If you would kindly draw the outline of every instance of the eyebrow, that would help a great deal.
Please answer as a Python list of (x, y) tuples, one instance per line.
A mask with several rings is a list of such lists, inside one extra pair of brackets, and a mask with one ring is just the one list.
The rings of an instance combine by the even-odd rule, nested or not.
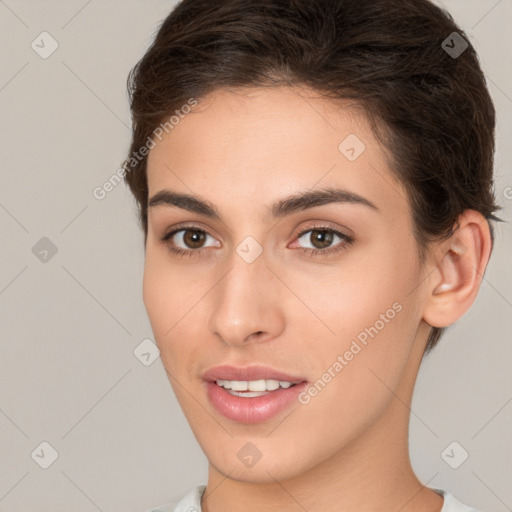
[[(363, 205), (379, 212), (379, 208), (369, 200), (353, 192), (337, 188), (326, 188), (319, 190), (302, 192), (297, 194), (291, 195), (280, 200), (271, 205), (270, 210), (271, 214), (274, 219), (282, 218), (291, 214), (319, 206), (335, 203), (345, 203)], [(152, 196), (148, 203), (149, 208), (161, 206), (177, 207), (185, 210), (203, 215), (210, 218), (220, 220), (221, 216), (215, 206), (211, 203), (200, 199), (192, 195), (175, 192), (167, 189), (163, 189)]]

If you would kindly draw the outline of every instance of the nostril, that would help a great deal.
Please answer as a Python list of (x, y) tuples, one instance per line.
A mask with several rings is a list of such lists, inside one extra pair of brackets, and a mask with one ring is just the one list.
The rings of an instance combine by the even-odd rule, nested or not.
[(259, 338), (264, 337), (264, 331), (256, 331), (258, 332), (253, 332), (252, 335), (249, 336), (249, 338)]

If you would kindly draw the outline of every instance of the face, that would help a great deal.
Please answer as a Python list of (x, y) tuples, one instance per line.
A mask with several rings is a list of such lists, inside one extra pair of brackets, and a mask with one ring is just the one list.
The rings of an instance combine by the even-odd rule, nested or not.
[(422, 301), (421, 273), (406, 192), (391, 174), (384, 151), (376, 141), (363, 112), (316, 97), (309, 91), (282, 87), (273, 89), (221, 90), (205, 98), (150, 150), (148, 161), (149, 210), (143, 293), (145, 304), (164, 367), (189, 424), (212, 466), (232, 478), (255, 482), (292, 478), (309, 470), (368, 434), (368, 427), (379, 425), (411, 365), (410, 355), (418, 343)]

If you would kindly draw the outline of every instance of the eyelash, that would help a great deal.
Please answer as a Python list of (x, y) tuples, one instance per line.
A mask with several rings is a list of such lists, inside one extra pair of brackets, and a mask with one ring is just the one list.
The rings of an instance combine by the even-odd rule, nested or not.
[[(305, 254), (316, 257), (329, 255), (341, 252), (345, 250), (355, 242), (353, 238), (330, 227), (322, 225), (315, 225), (297, 234), (296, 238), (299, 239), (305, 234), (312, 231), (323, 231), (331, 233), (338, 236), (342, 241), (330, 248), (322, 249), (300, 248)], [(182, 231), (195, 231), (209, 235), (206, 231), (197, 226), (189, 225), (187, 226), (181, 226), (165, 234), (160, 240), (170, 251), (180, 257), (187, 256), (199, 256), (209, 248), (193, 249), (181, 249), (170, 244), (169, 241), (174, 235)]]

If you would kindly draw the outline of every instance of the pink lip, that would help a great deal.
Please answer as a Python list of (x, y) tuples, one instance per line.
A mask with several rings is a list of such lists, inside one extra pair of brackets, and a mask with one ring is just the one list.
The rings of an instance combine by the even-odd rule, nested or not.
[(214, 382), (207, 382), (207, 395), (210, 402), (220, 414), (233, 421), (241, 423), (251, 424), (263, 422), (271, 418), (288, 407), (297, 400), (298, 395), (308, 386), (307, 382), (303, 382), (290, 387), (286, 389), (280, 387), (278, 390), (266, 392), (267, 394), (257, 397), (246, 398), (232, 395), (226, 390)]
[(223, 366), (218, 366), (210, 369), (203, 374), (203, 379), (207, 381), (213, 382), (216, 380), (239, 380), (244, 381), (259, 380), (263, 379), (268, 380), (272, 379), (276, 380), (287, 381), (293, 383), (298, 383), (307, 380), (303, 377), (292, 376), (269, 367), (262, 366), (240, 367), (225, 365)]
[[(251, 424), (263, 422), (283, 411), (297, 401), (297, 397), (308, 385), (307, 381), (303, 378), (289, 375), (268, 367), (256, 366), (245, 368), (238, 368), (230, 366), (220, 366), (209, 370), (202, 376), (206, 382), (206, 390), (209, 401), (218, 412), (228, 419), (241, 423)], [(297, 384), (286, 389), (281, 387), (274, 391), (270, 391), (261, 396), (249, 398), (231, 395), (228, 391), (216, 384), (214, 380), (238, 380), (247, 381), (272, 379), (290, 382)]]

